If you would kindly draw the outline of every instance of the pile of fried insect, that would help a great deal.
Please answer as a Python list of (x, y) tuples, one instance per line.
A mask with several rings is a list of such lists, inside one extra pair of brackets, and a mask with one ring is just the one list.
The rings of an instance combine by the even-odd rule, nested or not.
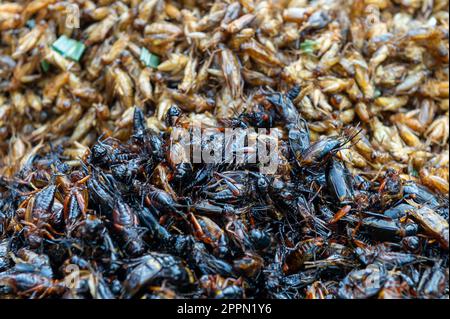
[[(30, 159), (29, 164), (14, 180), (2, 180), (2, 239), (0, 249), (0, 293), (5, 297), (120, 298), (441, 298), (448, 294), (448, 200), (414, 181), (403, 181), (395, 170), (390, 169), (373, 180), (352, 174), (335, 154), (355, 139), (355, 134), (310, 142), (307, 126), (292, 102), (301, 89), (296, 87), (286, 93), (264, 92), (257, 110), (234, 120), (232, 124), (242, 127), (256, 126), (261, 118), (284, 123), (287, 138), (280, 142), (279, 154), (284, 160), (284, 174), (267, 175), (260, 172), (257, 164), (210, 164), (172, 163), (167, 156), (168, 149), (167, 134), (158, 134), (147, 128), (143, 111), (135, 108), (132, 137), (124, 144), (112, 138), (99, 140), (82, 161), (79, 169), (72, 169), (62, 162), (57, 151)], [(166, 120), (177, 127), (185, 114), (173, 106)]]

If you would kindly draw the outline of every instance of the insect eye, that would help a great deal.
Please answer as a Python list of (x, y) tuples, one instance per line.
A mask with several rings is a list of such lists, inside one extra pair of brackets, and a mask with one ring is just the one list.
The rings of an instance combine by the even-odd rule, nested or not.
[(123, 165), (116, 165), (111, 168), (112, 173), (115, 178), (120, 178), (118, 179), (125, 177), (127, 170), (125, 166)]
[(107, 152), (106, 148), (98, 144), (94, 146), (92, 150), (92, 154), (94, 158), (99, 158), (104, 156), (108, 153)]
[(175, 106), (171, 106), (168, 111), (168, 115), (171, 116), (177, 116), (181, 115), (181, 113), (179, 109)]
[(411, 224), (413, 223), (406, 225), (405, 230), (407, 236), (411, 236), (416, 234), (418, 230), (418, 225), (416, 224)]
[(264, 178), (259, 178), (257, 184), (259, 189), (262, 190), (267, 190), (268, 186), (268, 183), (266, 179)]

